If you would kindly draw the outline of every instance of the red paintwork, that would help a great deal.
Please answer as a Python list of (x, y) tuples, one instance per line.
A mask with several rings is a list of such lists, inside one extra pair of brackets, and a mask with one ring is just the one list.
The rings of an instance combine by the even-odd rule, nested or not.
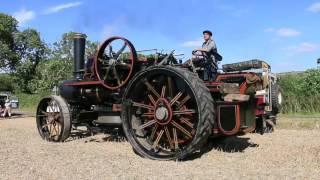
[[(256, 96), (257, 102), (257, 107), (262, 106), (264, 107), (265, 101), (265, 97), (262, 95), (258, 95), (260, 96)], [(264, 109), (260, 109), (256, 108), (256, 116), (259, 116), (265, 114), (265, 113)]]
[(100, 81), (81, 81), (77, 82), (73, 82), (63, 84), (65, 85), (72, 86), (79, 86), (94, 85), (102, 85), (102, 82)]

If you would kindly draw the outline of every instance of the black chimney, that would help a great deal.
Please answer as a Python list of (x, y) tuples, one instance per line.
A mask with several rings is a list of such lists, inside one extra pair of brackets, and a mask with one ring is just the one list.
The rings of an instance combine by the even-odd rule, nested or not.
[(76, 33), (74, 36), (74, 78), (77, 79), (82, 79), (83, 74), (82, 73), (84, 69), (84, 61), (85, 49), (86, 39), (86, 35), (81, 33)]

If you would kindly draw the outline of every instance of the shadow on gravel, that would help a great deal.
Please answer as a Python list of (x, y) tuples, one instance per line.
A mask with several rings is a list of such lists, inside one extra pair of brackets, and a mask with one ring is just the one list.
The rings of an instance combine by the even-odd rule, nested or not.
[(242, 153), (246, 149), (249, 147), (258, 147), (259, 145), (255, 143), (249, 142), (250, 138), (234, 136), (229, 136), (231, 137), (226, 137), (212, 138), (208, 140), (208, 144), (199, 152), (194, 153), (193, 155), (183, 160), (183, 161), (187, 161), (192, 160), (199, 158), (203, 155), (207, 153), (212, 150), (223, 151), (221, 152), (232, 153)]
[[(70, 135), (70, 138), (66, 141), (71, 141), (80, 139), (85, 138), (92, 137), (84, 142), (86, 143), (93, 142), (103, 143), (101, 142), (122, 142), (126, 141), (125, 135), (121, 129), (109, 131), (110, 130), (103, 130), (103, 129), (98, 131), (92, 130), (80, 130), (72, 131)], [(94, 136), (98, 134), (102, 134), (106, 137), (96, 136)]]
[(13, 112), (15, 113), (12, 113), (11, 117), (5, 116), (7, 117), (2, 117), (1, 115), (0, 120), (4, 120), (15, 119), (20, 118), (27, 117), (29, 116), (23, 113)]

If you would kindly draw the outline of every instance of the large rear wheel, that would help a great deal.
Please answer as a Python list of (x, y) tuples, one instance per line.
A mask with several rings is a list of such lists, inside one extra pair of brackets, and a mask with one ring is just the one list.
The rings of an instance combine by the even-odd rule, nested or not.
[(201, 79), (198, 78), (196, 74), (185, 70), (169, 67), (156, 66), (145, 70), (137, 74), (130, 82), (124, 94), (122, 113), (123, 128), (126, 135), (134, 150), (140, 155), (147, 158), (159, 160), (182, 159), (200, 149), (207, 140), (212, 131), (214, 119), (214, 111), (213, 100), (209, 91)]

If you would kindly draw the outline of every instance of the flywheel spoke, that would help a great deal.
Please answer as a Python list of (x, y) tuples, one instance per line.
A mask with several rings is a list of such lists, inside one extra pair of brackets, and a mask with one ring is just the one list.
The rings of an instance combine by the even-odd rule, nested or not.
[(116, 67), (113, 67), (113, 73), (115, 78), (116, 78), (118, 85), (122, 84), (121, 83), (118, 72), (117, 71)]

